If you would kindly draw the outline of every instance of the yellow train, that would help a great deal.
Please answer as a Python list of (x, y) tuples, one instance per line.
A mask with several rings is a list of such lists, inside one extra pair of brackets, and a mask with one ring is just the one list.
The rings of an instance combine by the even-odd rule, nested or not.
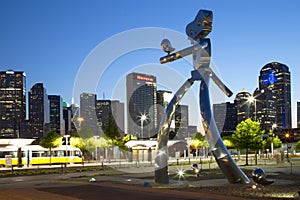
[(14, 166), (18, 165), (18, 154), (21, 161), (23, 165), (42, 165), (53, 164), (74, 163), (83, 163), (82, 152), (77, 148), (73, 147), (69, 145), (63, 145), (57, 148), (51, 149), (51, 157), (49, 149), (46, 149), (38, 145), (28, 145), (21, 148), (14, 146), (9, 146), (0, 148), (0, 166), (8, 166), (12, 165)]

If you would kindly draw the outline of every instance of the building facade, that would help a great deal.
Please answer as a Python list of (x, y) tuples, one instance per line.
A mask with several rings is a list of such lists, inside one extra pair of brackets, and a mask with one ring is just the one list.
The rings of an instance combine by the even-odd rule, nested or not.
[[(81, 121), (80, 123), (81, 128), (92, 132), (93, 135), (100, 135), (100, 131), (98, 127), (98, 122), (96, 112), (96, 98), (97, 98), (96, 94), (88, 93), (82, 93), (80, 96), (80, 117)], [(91, 136), (79, 135), (82, 137), (89, 137)]]
[(9, 70), (7, 71), (1, 71), (0, 74), (0, 138), (15, 138), (20, 137), (21, 131), (21, 124), (25, 122), (26, 118), (26, 74), (21, 71), (15, 71)]
[(176, 108), (174, 117), (175, 121), (175, 129), (176, 139), (184, 139), (188, 137), (189, 137), (189, 120), (188, 115), (189, 117), (188, 109), (188, 105), (178, 105)]
[(50, 117), (50, 113), (49, 111), (50, 107), (47, 92), (46, 94), (46, 89), (44, 88), (43, 83), (37, 83), (33, 85), (28, 93), (29, 115), (30, 132), (26, 133), (27, 137), (36, 138), (41, 139), (48, 130), (49, 129)]
[[(267, 64), (261, 69), (259, 77), (259, 94), (257, 97), (262, 107), (261, 119), (260, 119), (262, 123), (265, 123), (264, 130), (268, 131), (271, 129), (273, 124), (276, 124), (278, 128), (291, 128), (292, 124), (291, 117), (291, 88), (290, 75), (289, 68), (285, 65), (277, 62), (273, 62)], [(275, 113), (275, 121), (272, 120), (274, 111)]]
[(112, 117), (113, 121), (113, 122), (118, 128), (119, 133), (122, 135), (124, 135), (125, 131), (124, 130), (124, 103), (122, 103), (116, 100), (97, 100), (96, 103), (96, 112), (98, 123), (98, 125), (100, 128), (101, 133), (103, 133), (106, 128), (107, 128), (109, 120), (109, 117)]
[(213, 112), (215, 121), (220, 134), (221, 134), (222, 137), (230, 135), (234, 133), (236, 129), (237, 123), (237, 111), (235, 103), (225, 102), (226, 103), (214, 104), (213, 107)]
[(59, 135), (65, 135), (65, 123), (63, 117), (63, 108), (62, 99), (60, 95), (48, 95), (49, 105), (50, 105), (49, 109), (50, 117), (50, 130), (55, 132)]
[(126, 79), (127, 101), (127, 117), (128, 123), (127, 127), (128, 129), (127, 133), (133, 135), (137, 136), (139, 138), (147, 138), (151, 137), (156, 134), (158, 125), (157, 118), (157, 110), (156, 106), (157, 100), (156, 92), (157, 88), (156, 77), (151, 75), (145, 74), (136, 73), (132, 73), (127, 75)]
[(237, 124), (238, 124), (243, 121), (251, 117), (251, 105), (252, 105), (250, 101), (248, 100), (250, 99), (252, 95), (244, 89), (238, 93), (235, 98), (234, 102), (236, 106), (237, 116)]

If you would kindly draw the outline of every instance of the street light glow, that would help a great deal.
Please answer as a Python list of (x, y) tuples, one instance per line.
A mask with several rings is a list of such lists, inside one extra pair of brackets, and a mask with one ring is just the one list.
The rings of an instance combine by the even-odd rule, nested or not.
[(250, 96), (248, 99), (249, 102), (252, 103), (256, 100), (253, 96)]
[(141, 137), (144, 138), (143, 127), (144, 121), (148, 120), (147, 119), (147, 115), (146, 114), (142, 114), (140, 115), (141, 127)]

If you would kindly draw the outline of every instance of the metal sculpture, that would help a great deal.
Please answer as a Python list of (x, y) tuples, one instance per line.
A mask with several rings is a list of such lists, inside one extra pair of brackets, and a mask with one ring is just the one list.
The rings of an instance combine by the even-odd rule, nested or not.
[(252, 178), (258, 187), (263, 189), (264, 186), (266, 186), (270, 185), (275, 182), (271, 180), (267, 180), (265, 174), (264, 170), (261, 168), (257, 168), (253, 170), (252, 174)]
[(161, 64), (174, 61), (189, 55), (193, 55), (193, 61), (194, 69), (191, 73), (191, 77), (186, 81), (176, 93), (166, 108), (164, 115), (160, 123), (160, 128), (158, 134), (158, 153), (155, 162), (155, 182), (160, 183), (169, 183), (168, 172), (168, 159), (167, 144), (169, 137), (170, 124), (176, 108), (184, 95), (193, 84), (196, 81), (201, 81), (199, 94), (201, 114), (203, 119), (202, 123), (205, 130), (207, 139), (209, 142), (211, 151), (214, 156), (217, 163), (225, 176), (230, 183), (250, 183), (250, 180), (236, 164), (222, 141), (212, 114), (208, 86), (211, 78), (221, 90), (229, 97), (233, 94), (222, 82), (212, 70), (210, 67), (211, 53), (211, 43), (209, 38), (204, 38), (212, 31), (212, 25), (213, 15), (212, 11), (206, 10), (200, 10), (194, 20), (186, 26), (186, 33), (191, 41), (192, 46), (171, 54), (170, 53), (175, 50), (168, 39), (164, 39), (161, 44), (164, 51), (169, 54), (159, 59)]

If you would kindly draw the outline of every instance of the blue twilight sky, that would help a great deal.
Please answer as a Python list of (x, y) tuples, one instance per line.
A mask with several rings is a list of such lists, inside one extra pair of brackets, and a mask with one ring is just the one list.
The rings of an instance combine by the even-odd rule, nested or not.
[[(71, 103), (76, 78), (84, 63), (95, 49), (113, 36), (122, 32), (137, 28), (150, 27), (167, 28), (185, 34), (185, 28), (195, 17), (199, 9), (208, 9), (214, 12), (213, 30), (209, 37), (212, 43), (212, 58), (215, 67), (222, 78), (235, 95), (243, 88), (252, 93), (258, 85), (258, 77), (260, 69), (266, 64), (274, 61), (283, 63), (290, 67), (292, 86), (293, 122), (297, 119), (295, 103), (300, 100), (300, 86), (298, 78), (300, 71), (298, 64), (300, 60), (299, 48), (300, 22), (300, 1), (296, 0), (283, 1), (265, 0), (242, 1), (238, 0), (217, 1), (215, 0), (163, 1), (156, 0), (148, 1), (133, 0), (129, 1), (111, 1), (49, 0), (0, 0), (0, 70), (12, 69), (25, 71), (27, 75), (27, 91), (37, 82), (43, 82), (49, 94), (60, 94), (66, 102)], [(167, 82), (173, 83), (175, 75), (170, 75), (171, 67), (183, 79), (178, 81), (179, 86), (187, 78), (192, 67), (182, 67), (186, 62), (180, 61), (168, 64), (168, 71), (164, 72), (159, 68), (159, 57), (165, 55), (161, 50), (145, 48), (141, 50), (128, 52), (112, 60), (109, 67), (105, 66), (98, 66), (106, 69), (99, 80), (95, 90), (86, 92), (96, 92), (99, 99), (104, 98), (120, 98), (124, 103), (124, 77), (128, 72), (133, 71), (152, 73), (157, 76), (165, 74), (162, 78), (158, 77), (159, 89), (171, 89)], [(134, 42), (134, 40), (127, 41), (123, 45), (122, 40), (118, 44), (111, 42), (104, 52), (112, 54), (119, 48)], [(152, 35), (145, 31), (137, 37), (144, 40), (153, 40)], [(175, 47), (182, 48), (185, 43), (171, 40)], [(162, 38), (156, 41), (158, 48), (162, 39), (169, 36), (163, 32)], [(106, 54), (97, 55), (100, 65)], [(233, 98), (227, 99), (223, 100), (232, 102)], [(156, 66), (151, 69), (151, 63)], [(197, 89), (193, 90), (197, 96)], [(142, 70), (146, 68), (153, 71)], [(188, 102), (189, 98), (182, 101)]]

